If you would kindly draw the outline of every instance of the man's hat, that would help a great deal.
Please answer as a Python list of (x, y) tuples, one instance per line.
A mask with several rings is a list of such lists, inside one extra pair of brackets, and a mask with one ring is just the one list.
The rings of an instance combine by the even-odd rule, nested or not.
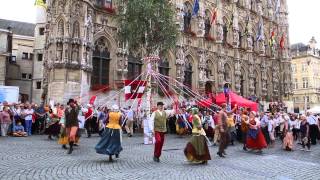
[(69, 99), (68, 104), (67, 102), (68, 106), (70, 103), (75, 103), (74, 99)]
[(165, 104), (163, 102), (159, 102), (158, 101), (157, 106), (163, 106)]

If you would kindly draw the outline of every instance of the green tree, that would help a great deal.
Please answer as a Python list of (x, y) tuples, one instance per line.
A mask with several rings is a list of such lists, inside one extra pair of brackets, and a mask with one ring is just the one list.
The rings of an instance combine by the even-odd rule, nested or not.
[(122, 42), (128, 42), (128, 47), (130, 51), (138, 51), (142, 50), (142, 49), (146, 51), (146, 55), (150, 55), (158, 50), (158, 52), (165, 52), (165, 51), (175, 47), (178, 32), (177, 27), (174, 21), (175, 16), (174, 7), (168, 0), (129, 0), (124, 2), (125, 6), (120, 9), (119, 18), (120, 24), (119, 37)]

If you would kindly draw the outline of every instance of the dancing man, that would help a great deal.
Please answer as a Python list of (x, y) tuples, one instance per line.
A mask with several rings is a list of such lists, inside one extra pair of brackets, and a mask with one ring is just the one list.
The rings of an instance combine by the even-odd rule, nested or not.
[(76, 102), (75, 103), (74, 99), (69, 99), (67, 106), (68, 104), (68, 106), (65, 111), (65, 125), (67, 134), (69, 138), (69, 149), (68, 154), (71, 154), (73, 150), (74, 143), (76, 140), (76, 136), (79, 125), (78, 120), (79, 109), (80, 109)]
[(153, 160), (156, 162), (160, 162), (160, 158), (164, 141), (165, 136), (164, 136), (167, 130), (167, 118), (171, 115), (173, 115), (175, 111), (173, 110), (164, 110), (164, 106), (163, 102), (158, 102), (157, 105), (157, 109), (156, 111), (152, 113), (151, 117), (151, 121), (150, 121), (153, 125), (153, 133), (155, 137), (155, 142), (154, 155)]
[(221, 106), (222, 109), (221, 110), (219, 113), (218, 130), (219, 130), (220, 138), (219, 151), (216, 153), (221, 157), (226, 157), (223, 155), (226, 155), (225, 149), (227, 148), (229, 141), (229, 135), (227, 131), (228, 127), (227, 122), (226, 105), (224, 102)]

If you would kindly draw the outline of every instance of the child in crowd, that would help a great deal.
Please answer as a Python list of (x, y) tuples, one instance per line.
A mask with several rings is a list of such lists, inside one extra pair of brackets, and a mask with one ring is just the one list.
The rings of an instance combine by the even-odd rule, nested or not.
[(24, 128), (19, 120), (16, 125), (15, 124), (14, 129), (13, 136), (18, 137), (26, 137), (27, 135), (27, 134), (24, 129)]

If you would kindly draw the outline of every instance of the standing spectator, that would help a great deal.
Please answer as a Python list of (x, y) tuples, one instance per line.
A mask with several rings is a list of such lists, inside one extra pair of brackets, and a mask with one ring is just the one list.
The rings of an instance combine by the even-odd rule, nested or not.
[(3, 110), (4, 111), (0, 112), (0, 116), (1, 130), (1, 136), (7, 136), (8, 130), (9, 127), (11, 123), (10, 112), (8, 106), (4, 106), (3, 109)]
[(307, 112), (307, 121), (309, 125), (310, 129), (309, 130), (309, 136), (311, 140), (311, 144), (314, 145), (316, 145), (317, 142), (316, 142), (318, 135), (319, 132), (317, 119), (311, 112)]
[(275, 144), (275, 121), (274, 116), (271, 115), (269, 118), (268, 127), (268, 131), (270, 140), (270, 144), (269, 144), (271, 148), (273, 148)]
[(301, 134), (302, 148), (301, 150), (305, 151), (306, 150), (305, 148), (307, 147), (307, 151), (310, 151), (311, 144), (310, 143), (310, 139), (309, 132), (310, 128), (309, 124), (305, 115), (302, 115), (301, 118), (300, 130)]
[(127, 118), (126, 124), (125, 126), (127, 134), (130, 137), (132, 137), (133, 133), (133, 129), (134, 117), (134, 112), (131, 107), (130, 105), (128, 108), (128, 110), (122, 109), (126, 114)]
[(31, 105), (29, 104), (27, 104), (26, 108), (23, 113), (24, 114), (25, 124), (26, 129), (25, 127), (25, 129), (29, 137), (30, 136), (33, 134), (31, 133), (32, 127), (32, 118), (34, 111), (31, 107)]
[(89, 138), (91, 137), (91, 133), (94, 131), (92, 131), (92, 127), (93, 113), (94, 115), (93, 109), (91, 104), (87, 104), (88, 110), (85, 114), (85, 128), (87, 132), (87, 137)]
[(268, 126), (269, 122), (270, 114), (266, 114), (262, 112), (260, 117), (261, 117), (260, 123), (261, 129), (267, 143), (268, 144), (270, 144), (270, 139), (268, 130)]

